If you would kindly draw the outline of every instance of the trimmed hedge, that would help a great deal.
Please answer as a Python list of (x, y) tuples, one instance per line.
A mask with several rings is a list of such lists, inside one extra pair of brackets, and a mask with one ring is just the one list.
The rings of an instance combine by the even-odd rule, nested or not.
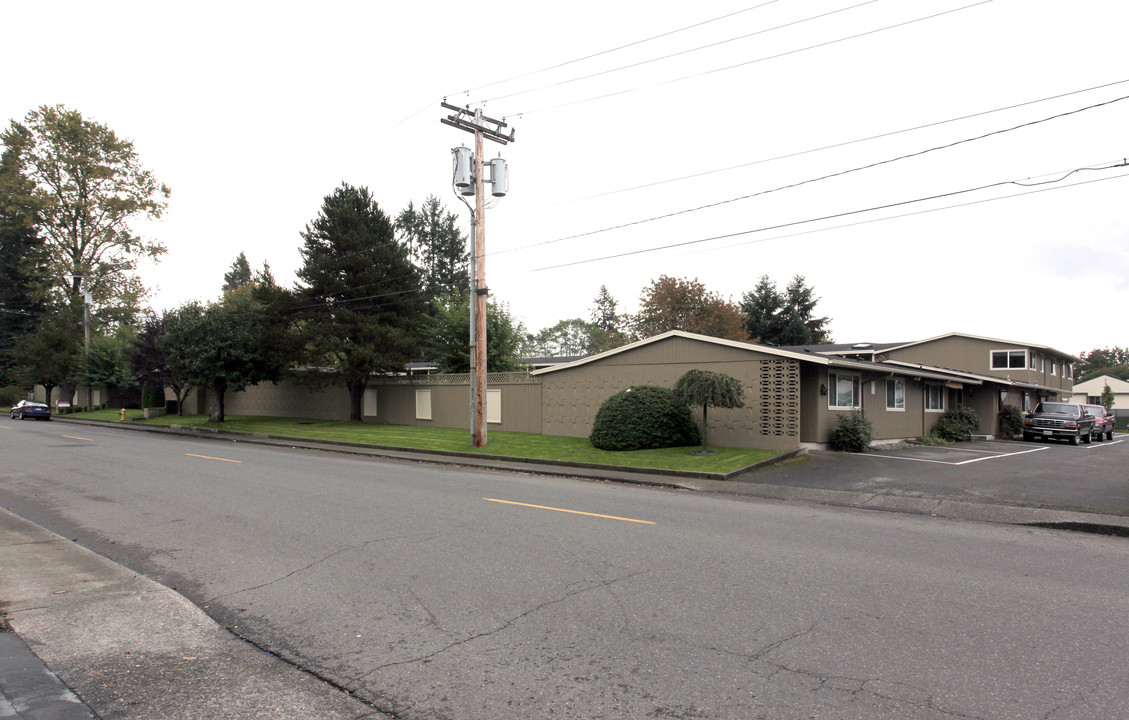
[(688, 408), (673, 403), (671, 389), (655, 386), (632, 386), (607, 399), (596, 414), (589, 439), (597, 449), (619, 451), (690, 446), (700, 444), (700, 435)]

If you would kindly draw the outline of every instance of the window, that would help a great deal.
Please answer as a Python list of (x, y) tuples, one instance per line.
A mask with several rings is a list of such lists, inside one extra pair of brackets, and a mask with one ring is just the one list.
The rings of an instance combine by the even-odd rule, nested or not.
[(1027, 367), (1027, 354), (1025, 350), (997, 350), (991, 352), (991, 368), (995, 370), (1000, 369), (1022, 369)]
[(431, 389), (417, 389), (415, 394), (416, 404), (416, 420), (432, 420), (431, 393)]
[(1037, 356), (1032, 352), (1030, 356), (1029, 369), (1032, 370), (1037, 370)]
[(1087, 395), (1086, 403), (1089, 404), (1095, 404), (1093, 405), (1101, 404), (1100, 396), (1093, 396)]
[(925, 411), (931, 411), (940, 412), (944, 411), (945, 387), (940, 385), (926, 385), (925, 390)]
[(860, 375), (842, 374), (831, 372), (829, 376), (829, 409), (858, 409), (861, 405)]
[(493, 423), (497, 424), (502, 422), (502, 412), (501, 389), (487, 389), (486, 396), (486, 417), (487, 423)]
[(1053, 376), (1057, 375), (1057, 361), (1052, 360), (1050, 374)]
[(1067, 363), (1063, 365), (1064, 377), (1071, 379), (1073, 378), (1073, 364)]
[(905, 411), (905, 389), (904, 380), (900, 379), (886, 380), (886, 406), (888, 411)]

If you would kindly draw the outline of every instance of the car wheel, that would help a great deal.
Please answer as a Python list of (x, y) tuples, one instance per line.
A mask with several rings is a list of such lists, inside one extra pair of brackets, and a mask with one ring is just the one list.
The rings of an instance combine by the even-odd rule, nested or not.
[(1076, 446), (1080, 444), (1081, 440), (1080, 433), (1076, 433), (1070, 437), (1070, 444)]
[(1091, 440), (1096, 440), (1100, 442), (1104, 440), (1104, 432), (1099, 431), (1096, 433), (1091, 433)]
[(1113, 431), (1110, 431), (1106, 433), (1106, 439), (1112, 441), (1114, 435)]
[(1083, 437), (1082, 439), (1083, 443), (1088, 444), (1092, 443), (1092, 432), (1087, 432)]
[(1032, 439), (1034, 439), (1032, 435), (1028, 433), (1023, 433), (1023, 434), (1022, 438), (1024, 442), (1029, 442), (1034, 440)]

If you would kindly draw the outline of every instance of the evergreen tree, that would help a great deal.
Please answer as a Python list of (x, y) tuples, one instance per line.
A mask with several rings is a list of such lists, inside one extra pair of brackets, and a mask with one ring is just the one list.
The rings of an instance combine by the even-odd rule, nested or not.
[(417, 211), (412, 202), (397, 216), (395, 224), (401, 241), (407, 245), (412, 261), (420, 269), (422, 290), (430, 305), (430, 312), (435, 315), (440, 298), (466, 293), (469, 289), (469, 262), (466, 238), (458, 228), (458, 217), (446, 209), (437, 197), (431, 195), (426, 198)]
[(826, 327), (829, 317), (813, 317), (815, 307), (818, 301), (812, 288), (806, 286), (803, 276), (796, 275), (782, 295), (777, 289), (775, 283), (765, 274), (760, 278), (754, 290), (744, 294), (742, 300), (743, 325), (748, 338), (755, 342), (779, 346), (821, 344), (830, 342), (830, 334)]
[(250, 265), (244, 252), (240, 252), (230, 269), (224, 276), (224, 283), (222, 289), (223, 294), (247, 285), (252, 282), (252, 273)]
[(15, 383), (15, 361), (13, 355), (16, 340), (35, 331), (37, 319), (43, 310), (42, 298), (46, 280), (44, 269), (43, 241), (36, 228), (37, 214), (32, 203), (30, 183), (17, 171), (15, 154), (7, 149), (0, 157), (0, 279), (0, 389)]
[(419, 273), (410, 260), (407, 247), (396, 240), (392, 223), (365, 187), (356, 188), (344, 183), (325, 199), (320, 213), (301, 234), (304, 241), (301, 254), (305, 264), (298, 270), (298, 316), (302, 331), (303, 365), (317, 370), (305, 374), (308, 380), (343, 381), (350, 395), (350, 419), (361, 421), (364, 390), (372, 373), (402, 372), (405, 364), (419, 357), (428, 321), (425, 298), (421, 291)]
[(617, 311), (617, 302), (612, 296), (605, 285), (601, 285), (598, 295), (594, 299), (590, 318), (592, 323), (609, 334), (619, 333), (620, 316)]
[(742, 300), (743, 323), (748, 339), (754, 342), (770, 344), (778, 344), (777, 339), (780, 334), (781, 316), (785, 300), (778, 291), (774, 282), (766, 275), (762, 275), (754, 289), (744, 294)]

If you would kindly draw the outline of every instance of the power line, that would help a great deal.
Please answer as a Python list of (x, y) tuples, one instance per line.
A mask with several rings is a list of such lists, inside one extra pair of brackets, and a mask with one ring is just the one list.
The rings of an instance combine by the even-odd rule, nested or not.
[(691, 174), (608, 191), (541, 206), (541, 207), (556, 206), (628, 192), (754, 166), (865, 142), (952, 123), (1071, 96), (1126, 83), (1129, 79), (1125, 79), (1091, 87), (965, 115), (945, 120), (932, 122), (912, 127), (878, 134), (823, 146)]
[(1002, 196), (978, 200), (894, 215), (810, 230), (765, 238), (760, 238), (716, 248), (708, 248), (703, 251), (722, 250), (747, 245), (841, 229), (936, 212), (1020, 197), (1033, 194), (1062, 190), (1095, 183), (1129, 177), (1129, 173), (1119, 175), (1078, 182), (1063, 186), (1024, 191)]
[(563, 108), (618, 96), (706, 76), (808, 51), (864, 37), (888, 30), (894, 29), (929, 20), (989, 3), (994, 0), (982, 0), (971, 4), (934, 14), (856, 34), (748, 61), (646, 85), (640, 85), (617, 91), (570, 102), (524, 111), (507, 113), (506, 117), (521, 116)]
[[(643, 39), (598, 52), (518, 75), (502, 80), (492, 82), (455, 94), (466, 94), (507, 82), (546, 72), (649, 42), (729, 18), (779, 2), (781, 0), (769, 0), (769, 1), (720, 16), (686, 26)], [(868, 0), (872, 2), (877, 0)]]
[(396, 128), (426, 111), (441, 99), (462, 95), (468, 95), (473, 92), (497, 85), (532, 76), (639, 45), (722, 20), (776, 3), (781, 0), (770, 0), (761, 4), (749, 7), (653, 36), (587, 55), (562, 62), (536, 70), (492, 82), (462, 91), (450, 93), (434, 100), (392, 126)]
[(999, 130), (891, 158), (801, 181), (728, 199), (617, 225), (501, 251), (497, 254), (528, 249), (594, 235), (709, 209), (841, 176), (883, 165), (976, 141), (1072, 115), (1128, 99), (1129, 95), (1121, 97)]
[(533, 269), (532, 272), (536, 272), (648, 253), (672, 248), (689, 246), (711, 241), (774, 230), (897, 207), (975, 192), (1007, 185), (1027, 186), (1055, 183), (1059, 182), (1078, 172), (1106, 170), (1121, 167), (1129, 167), (1129, 161), (1123, 161), (1104, 167), (1093, 167), (1079, 168), (1069, 171), (1061, 178), (1041, 183), (1024, 183), (1020, 181), (1003, 181), (955, 191), (882, 205), (769, 226), (665, 245), (592, 258)]
[(867, 0), (854, 5), (826, 12), (761, 30), (672, 53), (585, 75), (499, 96), (485, 100), (471, 102), (472, 105), (484, 104), (522, 95), (537, 91), (561, 86), (594, 78), (708, 49), (812, 21), (872, 4), (879, 0)]

